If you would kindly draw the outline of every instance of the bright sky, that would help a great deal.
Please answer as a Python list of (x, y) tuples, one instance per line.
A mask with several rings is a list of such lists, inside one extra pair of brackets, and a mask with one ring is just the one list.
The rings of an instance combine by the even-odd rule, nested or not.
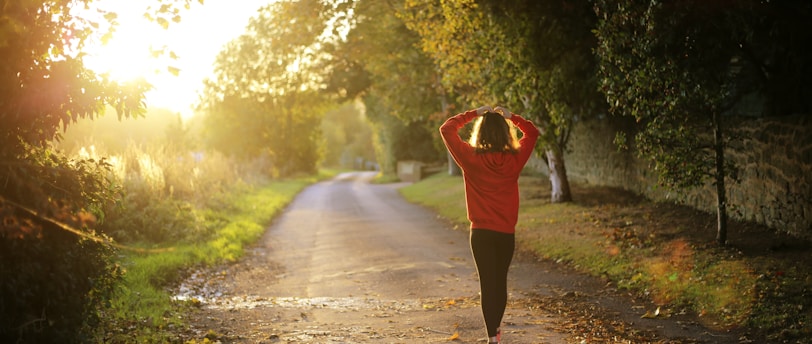
[[(255, 15), (256, 10), (274, 0), (204, 0), (203, 6), (194, 1), (190, 10), (181, 11), (181, 23), (172, 23), (167, 31), (156, 23), (148, 21), (142, 16), (148, 4), (156, 1), (99, 0), (99, 7), (117, 12), (119, 26), (111, 41), (85, 60), (87, 66), (98, 72), (108, 71), (116, 78), (124, 80), (144, 76), (155, 88), (147, 94), (147, 105), (151, 108), (167, 108), (186, 117), (192, 116), (192, 106), (202, 85), (202, 81), (211, 74), (214, 60), (224, 44), (243, 33), (249, 18)], [(178, 56), (177, 60), (157, 60), (150, 54), (150, 46), (157, 48), (166, 46)], [(179, 75), (175, 76), (166, 70), (167, 64), (180, 69)]]

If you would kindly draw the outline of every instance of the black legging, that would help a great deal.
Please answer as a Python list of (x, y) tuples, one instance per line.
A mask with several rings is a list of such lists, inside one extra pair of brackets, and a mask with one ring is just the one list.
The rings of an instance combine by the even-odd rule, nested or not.
[(485, 229), (472, 229), (470, 235), (470, 244), (480, 282), (482, 310), (489, 338), (496, 335), (506, 307), (507, 299), (507, 275), (514, 251), (515, 245), (515, 235), (503, 233)]

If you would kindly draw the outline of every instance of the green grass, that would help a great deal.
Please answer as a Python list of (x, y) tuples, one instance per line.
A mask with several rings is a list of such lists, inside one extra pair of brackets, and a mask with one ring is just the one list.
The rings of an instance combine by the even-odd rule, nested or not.
[(435, 210), (443, 217), (451, 221), (457, 225), (468, 226), (464, 196), (463, 182), (462, 177), (453, 177), (443, 173), (432, 175), (432, 176), (417, 183), (399, 189), (402, 195), (411, 202), (421, 204)]
[[(643, 295), (662, 307), (665, 312), (688, 309), (698, 314), (706, 326), (721, 329), (745, 326), (757, 329), (773, 340), (809, 338), (812, 319), (808, 310), (812, 305), (809, 298), (812, 288), (811, 268), (790, 261), (746, 256), (735, 250), (696, 241), (681, 230), (678, 218), (662, 218), (652, 203), (632, 204), (589, 202), (553, 204), (546, 199), (549, 189), (544, 190), (542, 176), (520, 178), (520, 189), (523, 196), (517, 230), (517, 247), (548, 260), (568, 264), (585, 273), (609, 279), (619, 286)], [(400, 189), (406, 200), (429, 207), (461, 228), (467, 228), (462, 177), (439, 174)], [(581, 197), (589, 197), (586, 187)]]
[(227, 206), (217, 209), (202, 209), (216, 228), (212, 236), (198, 242), (173, 244), (161, 247), (147, 247), (135, 245), (134, 250), (125, 252), (121, 263), (126, 271), (123, 282), (112, 301), (107, 327), (111, 329), (109, 341), (118, 343), (165, 342), (171, 334), (163, 330), (170, 326), (183, 326), (182, 314), (185, 304), (173, 300), (167, 288), (180, 280), (184, 272), (191, 268), (235, 261), (242, 256), (246, 247), (258, 240), (272, 221), (303, 188), (317, 181), (334, 176), (337, 171), (322, 171), (318, 175), (270, 182), (266, 184), (245, 188), (227, 197)]

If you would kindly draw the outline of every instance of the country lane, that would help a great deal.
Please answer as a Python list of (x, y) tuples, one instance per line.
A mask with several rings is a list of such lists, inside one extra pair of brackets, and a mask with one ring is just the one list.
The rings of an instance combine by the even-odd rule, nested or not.
[[(405, 201), (396, 189), (406, 184), (372, 184), (376, 172), (351, 172), (310, 186), (303, 190), (269, 228), (262, 238), (239, 262), (211, 270), (197, 272), (180, 288), (180, 297), (201, 299), (201, 308), (191, 318), (190, 338), (200, 338), (208, 333), (223, 343), (486, 343), (479, 305), (478, 283), (465, 229), (454, 229), (430, 211)], [(583, 327), (573, 315), (561, 312), (561, 307), (577, 303), (602, 307), (629, 308), (627, 300), (609, 295), (600, 281), (557, 269), (553, 264), (528, 257), (516, 257), (509, 278), (509, 302), (503, 322), (503, 341), (512, 344), (583, 342)], [(659, 334), (669, 336), (669, 328), (661, 323), (651, 325)], [(640, 316), (629, 313), (624, 316), (634, 321)], [(610, 317), (623, 318), (623, 314), (612, 313)]]

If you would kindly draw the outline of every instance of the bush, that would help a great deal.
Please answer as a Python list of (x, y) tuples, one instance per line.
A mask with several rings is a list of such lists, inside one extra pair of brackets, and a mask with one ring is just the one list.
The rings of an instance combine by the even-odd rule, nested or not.
[[(213, 203), (222, 203), (226, 207), (229, 201), (222, 199), (236, 188), (246, 184), (241, 180), (256, 175), (256, 171), (238, 171), (233, 161), (215, 153), (191, 152), (180, 152), (158, 145), (140, 146), (131, 143), (124, 151), (112, 156), (109, 160), (112, 166), (112, 176), (122, 188), (123, 196), (117, 206), (105, 210), (106, 217), (99, 229), (122, 243), (169, 244), (204, 240), (211, 235), (212, 227), (207, 225), (210, 221), (198, 209), (207, 207)], [(100, 148), (98, 153), (95, 148), (84, 152), (86, 158), (95, 158), (104, 148)]]
[(197, 238), (205, 238), (211, 233), (203, 226), (204, 222), (193, 206), (187, 202), (171, 198), (153, 198), (137, 194), (129, 193), (122, 199), (122, 207), (115, 211), (108, 211), (108, 216), (101, 228), (104, 232), (108, 233), (118, 241), (130, 243), (135, 242), (154, 244), (163, 244), (187, 241)]
[(42, 238), (28, 237), (23, 238), (0, 236), (0, 280), (0, 318), (4, 319), (0, 324), (0, 342), (9, 343), (17, 342), (36, 343), (71, 343), (88, 342), (98, 335), (95, 331), (100, 320), (99, 313), (109, 298), (115, 285), (121, 278), (122, 272), (118, 265), (112, 263), (115, 252), (111, 247), (76, 235), (51, 225), (42, 225)]
[(96, 335), (94, 329), (99, 321), (99, 313), (111, 296), (112, 289), (122, 275), (114, 260), (114, 250), (100, 242), (108, 241), (86, 228), (94, 226), (102, 208), (114, 198), (117, 190), (105, 177), (109, 172), (109, 166), (104, 160), (70, 159), (45, 147), (27, 146), (27, 150), (19, 155), (11, 155), (0, 149), (0, 160), (5, 164), (0, 171), (0, 179), (7, 181), (0, 186), (0, 263), (0, 342), (85, 342)]

